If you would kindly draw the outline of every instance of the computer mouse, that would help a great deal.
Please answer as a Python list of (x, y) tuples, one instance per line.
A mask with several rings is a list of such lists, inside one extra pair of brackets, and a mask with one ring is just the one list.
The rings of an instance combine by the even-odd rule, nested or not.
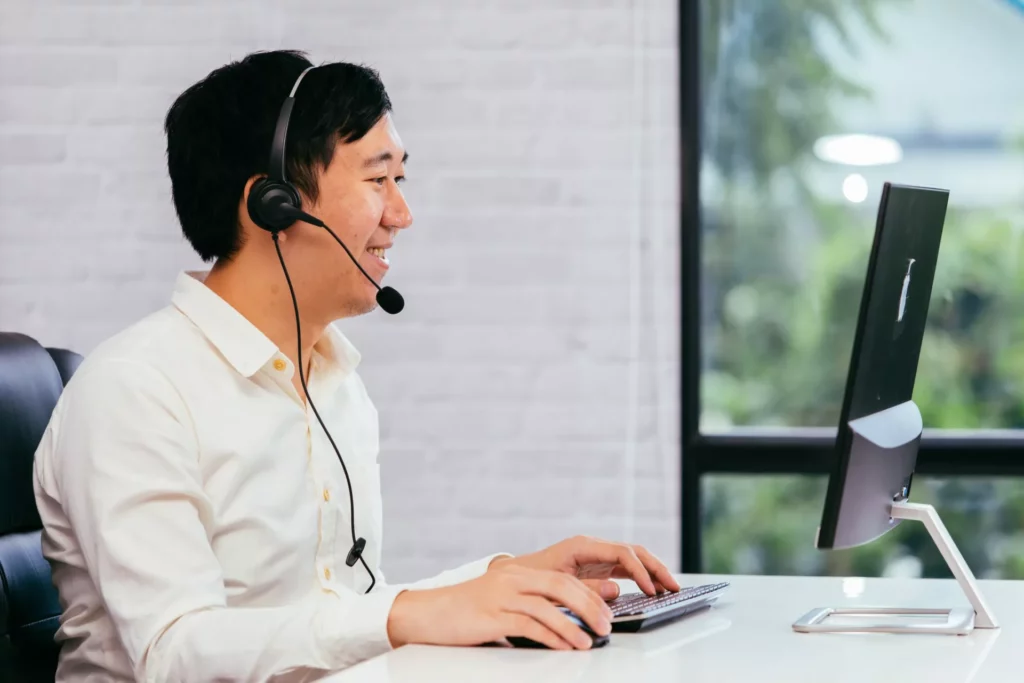
[[(563, 607), (558, 608), (580, 627), (585, 633), (591, 637), (591, 649), (602, 647), (609, 642), (609, 635), (599, 636), (577, 615), (567, 608)], [(517, 648), (535, 648), (550, 649), (547, 645), (522, 636), (509, 636), (505, 639), (512, 645)]]

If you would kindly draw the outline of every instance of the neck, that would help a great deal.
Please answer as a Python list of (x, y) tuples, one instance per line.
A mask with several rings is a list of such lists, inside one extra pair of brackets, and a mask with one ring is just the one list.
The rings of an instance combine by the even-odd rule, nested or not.
[[(295, 367), (299, 368), (295, 311), (287, 282), (275, 255), (274, 263), (251, 263), (241, 257), (225, 263), (217, 261), (204, 281), (206, 285), (234, 308), (274, 343), (291, 361)], [(309, 306), (305, 305), (300, 292), (295, 292), (299, 305), (303, 371), (308, 381), (312, 350), (323, 334), (327, 324), (310, 319)], [(295, 284), (295, 273), (290, 270), (289, 274)]]

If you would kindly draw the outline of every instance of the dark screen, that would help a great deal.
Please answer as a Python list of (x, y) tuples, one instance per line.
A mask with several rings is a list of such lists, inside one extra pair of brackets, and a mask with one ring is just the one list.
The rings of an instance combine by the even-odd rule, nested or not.
[[(853, 437), (848, 422), (891, 408), (912, 398), (949, 194), (947, 190), (891, 185), (887, 183), (883, 190), (856, 330), (837, 438), (837, 460), (829, 481), (817, 546), (823, 549), (833, 547)], [(900, 304), (909, 267), (910, 277), (901, 318)]]
[[(947, 191), (892, 186), (882, 217), (882, 227), (873, 282), (864, 291), (868, 299), (865, 313), (858, 326), (861, 344), (854, 362), (847, 411), (842, 417), (844, 423), (906, 402), (912, 397), (948, 198)], [(901, 299), (908, 268), (910, 277), (902, 320), (898, 319)]]

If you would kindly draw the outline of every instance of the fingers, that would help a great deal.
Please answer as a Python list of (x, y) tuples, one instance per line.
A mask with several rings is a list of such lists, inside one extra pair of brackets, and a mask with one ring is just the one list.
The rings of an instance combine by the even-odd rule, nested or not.
[[(655, 592), (659, 594), (662, 593), (667, 592), (667, 589), (661, 583), (657, 581), (652, 579), (653, 583), (655, 587)], [(619, 569), (612, 575), (616, 578), (633, 578), (626, 571)]]
[(600, 597), (575, 577), (560, 572), (545, 570), (538, 570), (524, 576), (524, 593), (541, 596), (569, 608), (585, 622), (599, 635), (607, 635), (610, 631), (611, 610)]
[(603, 579), (582, 579), (582, 583), (604, 600), (609, 601), (618, 597), (620, 593), (620, 587), (616, 582)]
[(572, 645), (550, 629), (531, 617), (520, 613), (511, 613), (507, 616), (510, 626), (506, 636), (521, 636), (542, 644), (552, 649), (561, 650), (573, 649)]
[[(611, 578), (622, 578), (629, 579), (633, 577), (623, 567), (616, 567), (611, 574)], [(660, 582), (656, 580), (653, 582), (657, 593), (662, 593), (670, 591)]]
[(679, 590), (680, 586), (666, 566), (644, 547), (639, 545), (634, 545), (632, 548), (637, 556), (661, 591), (667, 589), (674, 592)]
[(648, 571), (631, 546), (603, 541), (590, 541), (577, 555), (578, 564), (582, 560), (588, 562), (613, 562), (621, 567), (622, 573), (615, 571), (612, 576), (622, 576), (634, 580), (643, 592), (649, 595), (656, 594), (656, 588)]
[(675, 591), (679, 589), (678, 584), (664, 564), (642, 546), (616, 543), (585, 537), (574, 539), (577, 545), (574, 554), (577, 566), (583, 566), (599, 564), (612, 564), (611, 576), (618, 578), (629, 578), (635, 581), (641, 590), (649, 596), (659, 592), (659, 583), (662, 590), (667, 589)]
[(553, 643), (561, 645), (556, 649), (589, 649), (592, 643), (591, 637), (582, 630), (551, 602), (543, 598), (532, 596), (521, 596), (513, 608), (518, 614), (527, 617), (532, 624), (523, 623), (518, 625), (536, 635), (522, 634), (515, 633), (511, 635), (523, 635), (535, 641), (542, 642), (549, 647), (554, 647)]

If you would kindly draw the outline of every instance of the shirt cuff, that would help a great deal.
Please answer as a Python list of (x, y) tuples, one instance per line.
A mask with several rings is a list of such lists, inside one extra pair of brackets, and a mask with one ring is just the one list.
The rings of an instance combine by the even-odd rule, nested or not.
[(320, 612), (314, 631), (321, 656), (329, 670), (340, 669), (393, 650), (388, 634), (388, 619), (395, 599), (405, 588), (384, 586), (369, 594), (343, 598), (335, 594), (330, 594), (327, 607)]

